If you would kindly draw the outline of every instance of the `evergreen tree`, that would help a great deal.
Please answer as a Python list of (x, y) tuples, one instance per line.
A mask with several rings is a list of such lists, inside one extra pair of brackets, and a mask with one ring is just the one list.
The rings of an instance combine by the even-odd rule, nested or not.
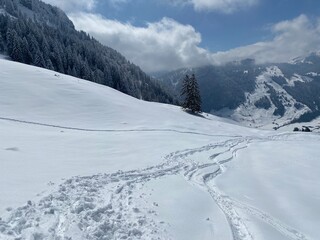
[(184, 78), (182, 87), (181, 94), (184, 98), (182, 105), (183, 108), (192, 112), (193, 113), (197, 113), (201, 112), (201, 98), (198, 84), (196, 78), (194, 74), (193, 73), (191, 77), (190, 78), (187, 74), (185, 78)]
[(43, 57), (43, 54), (39, 51), (41, 50), (38, 50), (35, 55), (34, 60), (34, 65), (40, 67), (44, 67), (42, 68), (46, 67), (45, 61)]
[(7, 52), (9, 56), (12, 54), (13, 49), (14, 35), (16, 35), (16, 34), (15, 30), (8, 29), (6, 34), (7, 48)]
[(24, 37), (21, 43), (22, 43), (21, 48), (22, 54), (24, 61), (22, 62), (29, 64), (32, 62), (33, 62), (32, 55), (29, 49), (29, 45), (27, 40), (26, 37)]
[(14, 61), (23, 62), (22, 44), (22, 41), (20, 37), (16, 34), (15, 33), (13, 40), (13, 46), (12, 51), (10, 56)]
[(50, 59), (47, 59), (46, 62), (46, 68), (50, 70), (54, 70), (54, 67)]
[(5, 50), (5, 43), (1, 34), (0, 32), (0, 53), (3, 53)]
[(186, 75), (184, 79), (183, 80), (182, 84), (181, 95), (184, 99), (183, 103), (182, 104), (182, 108), (187, 109), (190, 101), (190, 95), (188, 93), (190, 90), (190, 79), (189, 75)]

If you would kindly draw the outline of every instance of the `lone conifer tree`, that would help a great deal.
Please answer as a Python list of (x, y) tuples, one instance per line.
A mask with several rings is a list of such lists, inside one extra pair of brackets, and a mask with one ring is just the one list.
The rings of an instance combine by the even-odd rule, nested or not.
[(181, 94), (184, 98), (182, 105), (183, 108), (192, 112), (193, 113), (197, 113), (201, 112), (201, 98), (198, 84), (194, 74), (190, 77), (187, 74), (183, 81), (182, 89)]

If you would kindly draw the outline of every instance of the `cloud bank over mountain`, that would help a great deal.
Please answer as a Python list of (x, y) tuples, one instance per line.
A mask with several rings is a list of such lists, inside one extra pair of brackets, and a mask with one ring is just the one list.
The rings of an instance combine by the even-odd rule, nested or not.
[(202, 65), (210, 62), (210, 52), (198, 46), (201, 42), (201, 34), (197, 32), (192, 26), (181, 24), (170, 18), (162, 18), (159, 22), (149, 23), (143, 27), (136, 27), (129, 23), (124, 23), (114, 20), (106, 19), (100, 15), (92, 14), (83, 13), (79, 14), (71, 14), (70, 16), (77, 28), (87, 32), (95, 37), (104, 44), (109, 46), (117, 50), (123, 54), (131, 61), (139, 65), (146, 71), (159, 71), (169, 69), (174, 69), (192, 65)]
[(148, 23), (143, 27), (139, 27), (135, 26), (130, 23), (123, 23), (115, 20), (107, 19), (100, 15), (85, 13), (70, 14), (70, 16), (76, 27), (89, 33), (103, 43), (117, 50), (126, 56), (130, 60), (141, 66), (144, 70), (149, 72), (165, 70), (171, 70), (183, 67), (199, 66), (209, 64), (223, 64), (227, 62), (249, 58), (255, 59), (257, 63), (276, 62), (285, 62), (295, 57), (320, 49), (320, 20), (314, 21), (304, 15), (291, 20), (282, 21), (271, 26), (269, 30), (273, 35), (272, 39), (251, 44), (226, 51), (214, 53), (201, 47), (202, 38), (200, 33), (190, 25), (184, 25), (170, 18), (163, 18), (158, 22)]
[[(255, 59), (257, 63), (276, 62), (285, 62), (295, 57), (309, 53), (320, 49), (320, 19), (311, 18), (307, 15), (303, 14), (295, 18), (277, 22), (269, 26), (266, 32), (266, 36), (272, 36), (266, 40), (255, 42), (251, 44), (234, 48), (224, 51), (220, 51), (216, 52), (203, 47), (203, 34), (198, 31), (192, 24), (185, 24), (169, 17), (164, 17), (155, 21), (148, 21), (143, 24), (138, 25), (131, 21), (126, 22), (109, 18), (96, 12), (98, 0), (81, 1), (68, 0), (66, 1), (58, 1), (46, 0), (46, 2), (54, 4), (60, 7), (66, 11), (78, 30), (83, 30), (99, 40), (102, 43), (115, 49), (121, 53), (131, 61), (140, 66), (144, 71), (151, 72), (169, 70), (186, 67), (192, 67), (209, 64), (223, 64), (227, 62), (249, 58)], [(218, 11), (231, 14), (239, 10), (249, 8), (258, 4), (260, 0), (190, 0), (186, 1), (176, 0), (167, 0), (167, 4), (179, 6), (185, 4), (193, 7), (195, 11)], [(133, 0), (108, 0), (108, 3), (118, 8)], [(261, 25), (261, 29), (266, 27)]]

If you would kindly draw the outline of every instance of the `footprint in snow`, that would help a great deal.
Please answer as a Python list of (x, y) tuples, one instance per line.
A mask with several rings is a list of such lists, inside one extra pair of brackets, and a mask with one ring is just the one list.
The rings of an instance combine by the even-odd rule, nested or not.
[(19, 151), (19, 148), (15, 147), (10, 147), (12, 148), (7, 148), (4, 150), (8, 151), (12, 151), (16, 152)]

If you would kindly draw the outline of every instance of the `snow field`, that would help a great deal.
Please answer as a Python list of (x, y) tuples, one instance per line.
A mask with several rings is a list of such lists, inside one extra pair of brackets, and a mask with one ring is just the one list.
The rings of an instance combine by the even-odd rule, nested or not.
[(46, 240), (87, 239), (97, 240), (126, 239), (157, 239), (192, 240), (196, 239), (251, 240), (269, 239), (316, 240), (319, 222), (319, 176), (320, 136), (316, 134), (286, 133), (263, 131), (241, 127), (210, 115), (205, 118), (188, 115), (178, 107), (141, 101), (122, 94), (113, 89), (46, 70), (0, 60), (0, 203), (0, 239), (7, 240), (19, 239)]

